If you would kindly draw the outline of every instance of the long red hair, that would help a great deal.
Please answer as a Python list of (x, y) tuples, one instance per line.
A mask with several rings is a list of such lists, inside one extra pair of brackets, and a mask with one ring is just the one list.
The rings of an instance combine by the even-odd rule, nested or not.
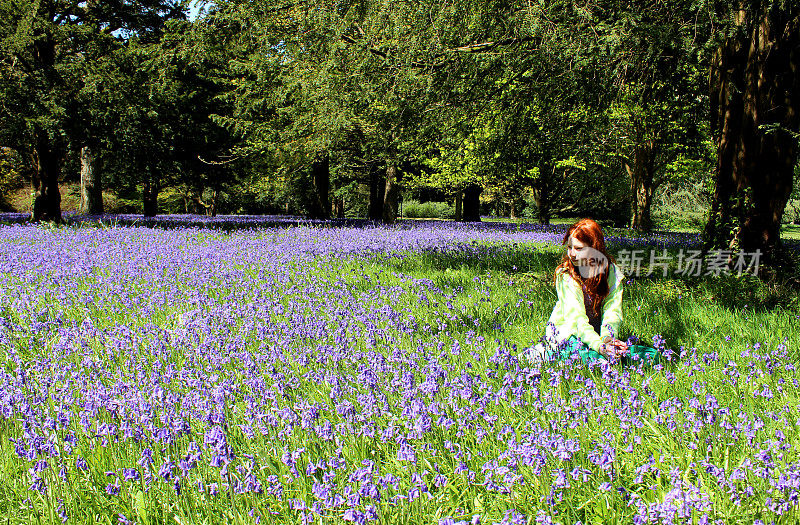
[(581, 276), (565, 251), (562, 261), (556, 269), (554, 279), (562, 272), (568, 273), (581, 287), (591, 300), (591, 307), (596, 315), (600, 316), (602, 303), (609, 294), (608, 274), (610, 266), (614, 261), (607, 251), (602, 230), (597, 222), (588, 218), (584, 218), (573, 224), (567, 231), (563, 239), (562, 244), (566, 245), (571, 236), (605, 256), (608, 263), (604, 269), (594, 276), (587, 278)]

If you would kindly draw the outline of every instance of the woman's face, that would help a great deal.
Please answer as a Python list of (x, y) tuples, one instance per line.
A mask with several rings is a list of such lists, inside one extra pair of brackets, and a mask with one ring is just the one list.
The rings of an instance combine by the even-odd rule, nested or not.
[(607, 271), (609, 263), (607, 258), (604, 254), (579, 240), (571, 236), (567, 242), (567, 254), (570, 260), (583, 278), (592, 278)]
[(570, 236), (567, 242), (567, 253), (570, 260), (574, 266), (578, 267), (585, 266), (591, 250), (587, 245), (574, 237)]

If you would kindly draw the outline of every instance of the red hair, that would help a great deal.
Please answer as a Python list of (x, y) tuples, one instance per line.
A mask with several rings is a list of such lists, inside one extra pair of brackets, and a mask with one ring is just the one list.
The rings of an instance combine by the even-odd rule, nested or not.
[(584, 279), (578, 272), (565, 251), (562, 261), (556, 269), (554, 279), (557, 279), (559, 274), (563, 272), (569, 274), (581, 287), (584, 292), (591, 300), (591, 307), (595, 315), (600, 316), (602, 303), (609, 294), (608, 274), (610, 265), (613, 261), (612, 257), (608, 254), (605, 243), (603, 233), (598, 223), (591, 219), (585, 218), (574, 223), (567, 231), (563, 239), (562, 244), (566, 245), (571, 236), (605, 256), (608, 263), (597, 275)]

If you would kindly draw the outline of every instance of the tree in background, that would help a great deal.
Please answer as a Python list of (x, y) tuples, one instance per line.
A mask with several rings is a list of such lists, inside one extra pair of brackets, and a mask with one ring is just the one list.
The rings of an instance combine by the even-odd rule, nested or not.
[(24, 177), (23, 172), (25, 168), (20, 155), (13, 149), (4, 147), (0, 147), (0, 211), (8, 211), (10, 208), (10, 203), (5, 199), (16, 188)]
[(34, 2), (6, 0), (0, 5), (0, 58), (3, 73), (0, 89), (2, 99), (3, 141), (24, 155), (33, 167), (33, 185), (35, 193), (32, 216), (36, 220), (61, 220), (59, 183), (63, 159), (74, 142), (70, 132), (81, 127), (79, 105), (83, 79), (78, 63), (88, 58), (97, 58), (113, 48), (111, 41), (116, 40), (118, 45), (129, 34), (145, 39), (157, 34), (166, 19), (183, 16), (186, 2), (177, 0), (148, 0), (116, 2), (112, 3), (44, 0)]
[[(250, 2), (226, 1), (216, 3), (200, 21), (197, 30), (205, 35), (204, 41), (222, 41), (230, 59), (230, 75), (227, 81), (225, 98), (231, 101), (230, 111), (216, 113), (213, 119), (240, 139), (233, 153), (240, 159), (260, 159), (270, 164), (258, 163), (271, 171), (261, 176), (271, 178), (273, 182), (280, 179), (305, 203), (310, 216), (324, 219), (329, 215), (328, 192), (330, 178), (328, 149), (331, 135), (336, 133), (327, 117), (338, 114), (333, 101), (324, 95), (333, 87), (318, 78), (322, 73), (310, 65), (316, 63), (323, 64), (327, 53), (319, 44), (325, 41), (319, 31), (303, 29), (308, 22), (306, 10), (300, 6), (283, 6), (273, 2)], [(303, 32), (318, 43), (309, 45), (303, 43)]]
[(666, 167), (680, 158), (697, 156), (702, 147), (707, 98), (704, 91), (707, 63), (701, 44), (708, 36), (708, 29), (696, 22), (696, 12), (681, 2), (653, 5), (619, 4), (600, 25), (613, 48), (610, 53), (613, 57), (609, 80), (614, 84), (615, 97), (608, 110), (613, 141), (625, 172), (630, 180), (631, 228), (645, 232), (652, 230), (651, 207), (655, 191), (675, 173)]
[[(453, 197), (459, 219), (479, 219), (479, 195), (493, 195), (517, 215), (524, 195), (533, 195), (541, 222), (560, 212), (605, 215), (616, 223), (630, 216), (633, 228), (650, 229), (650, 202), (660, 183), (673, 177), (701, 178), (708, 132), (717, 141), (712, 215), (705, 229), (706, 246), (774, 252), (779, 243), (780, 220), (792, 187), (792, 172), (797, 160), (799, 7), (789, 0), (629, 2), (602, 0), (582, 5), (564, 0), (531, 3), (522, 1), (391, 4), (369, 0), (309, 6), (272, 0), (221, 0), (208, 4), (207, 13), (194, 23), (169, 21), (182, 18), (185, 2), (161, 0), (116, 3), (0, 1), (0, 142), (29, 163), (36, 191), (34, 217), (60, 218), (58, 183), (64, 163), (82, 153), (85, 211), (100, 210), (98, 173), (119, 191), (141, 192), (146, 214), (153, 214), (163, 187), (190, 207), (213, 213), (236, 192), (258, 203), (253, 209), (301, 210), (313, 217), (343, 216), (346, 208), (389, 223), (396, 219), (400, 192), (405, 187), (432, 186)], [(706, 65), (711, 63), (711, 120), (704, 118)], [(267, 189), (275, 195), (269, 199), (256, 196)]]
[[(326, 172), (317, 168), (327, 153), (328, 165), (361, 164), (371, 194), (370, 216), (388, 222), (396, 220), (398, 191), (405, 167), (412, 166), (458, 125), (466, 121), (463, 114), (476, 99), (471, 89), (480, 78), (480, 67), (469, 56), (506, 48), (520, 41), (518, 34), (522, 13), (515, 4), (498, 4), (490, 16), (470, 5), (427, 2), (408, 6), (399, 4), (389, 9), (379, 2), (321, 5), (310, 11), (303, 6), (266, 2), (218, 2), (219, 15), (238, 22), (248, 34), (247, 42), (260, 42), (260, 53), (251, 53), (246, 45), (236, 66), (245, 70), (237, 90), (238, 111), (226, 121), (245, 138), (245, 147), (255, 151), (276, 150), (275, 157), (283, 160), (280, 170)], [(334, 159), (331, 152), (359, 152), (349, 159)], [(357, 149), (345, 147), (355, 137), (359, 142)], [(471, 191), (469, 202), (477, 202), (478, 191)], [(465, 69), (472, 69), (471, 79), (465, 78)]]
[(84, 214), (99, 215), (104, 213), (103, 192), (104, 183), (103, 176), (104, 165), (113, 154), (116, 131), (119, 115), (130, 102), (126, 97), (126, 86), (130, 81), (127, 64), (123, 57), (129, 50), (112, 35), (108, 34), (75, 57), (74, 66), (82, 80), (79, 90), (75, 94), (74, 116), (69, 120), (70, 128), (67, 132), (72, 150), (78, 149), (80, 164), (80, 187), (81, 199), (78, 212)]

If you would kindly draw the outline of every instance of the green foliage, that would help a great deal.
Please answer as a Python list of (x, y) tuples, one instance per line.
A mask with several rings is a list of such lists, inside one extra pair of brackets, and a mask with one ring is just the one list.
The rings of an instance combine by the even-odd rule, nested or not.
[(795, 167), (794, 173), (795, 175), (791, 195), (783, 216), (783, 223), (796, 225), (800, 223), (800, 160)]
[(456, 216), (454, 208), (451, 204), (444, 202), (426, 202), (422, 203), (412, 199), (403, 200), (402, 207), (402, 214), (404, 217), (417, 219), (422, 218), (445, 219), (452, 219)]
[(10, 209), (10, 204), (6, 198), (14, 191), (23, 185), (23, 169), (22, 160), (17, 152), (8, 148), (4, 148), (0, 147), (0, 211), (5, 211)]
[(700, 232), (708, 217), (710, 202), (710, 195), (703, 181), (695, 181), (689, 180), (680, 182), (669, 182), (663, 185), (656, 193), (653, 205), (653, 219), (657, 226), (666, 229), (688, 229)]
[[(139, 67), (131, 67), (129, 51), (137, 47), (159, 41), (168, 20), (182, 17), (187, 4), (186, 0), (127, 0), (119, 2), (41, 1), (29, 2), (5, 1), (0, 4), (0, 104), (0, 144), (8, 145), (19, 151), (30, 164), (29, 171), (37, 189), (35, 215), (58, 220), (60, 201), (58, 186), (62, 178), (62, 168), (86, 145), (101, 153), (121, 145), (129, 153), (126, 160), (138, 156), (127, 150), (140, 149), (145, 137), (156, 140), (164, 126), (153, 125), (157, 115), (142, 97), (131, 96), (133, 89), (148, 85)], [(159, 163), (162, 151), (151, 151), (147, 156), (147, 170), (139, 163), (118, 172), (139, 173), (152, 171), (149, 165)], [(144, 115), (149, 120), (148, 131), (140, 133), (135, 142), (126, 126), (132, 120), (142, 121)], [(116, 159), (121, 155), (105, 155), (106, 160)]]
[[(320, 154), (330, 158), (331, 197), (345, 200), (345, 214), (366, 214), (370, 167), (401, 166), (404, 189), (435, 188), (451, 197), (473, 183), (482, 187), (482, 200), (506, 211), (529, 199), (528, 213), (543, 221), (564, 214), (590, 215), (620, 223), (628, 221), (633, 194), (626, 169), (641, 163), (656, 189), (663, 184), (703, 181), (713, 162), (707, 107), (708, 64), (712, 53), (735, 28), (736, 2), (687, 2), (635, 3), (605, 0), (586, 5), (569, 2), (421, 2), (389, 4), (372, 0), (308, 5), (301, 2), (226, 0), (205, 3), (205, 13), (193, 22), (185, 20), (186, 1), (32, 2), (0, 1), (0, 145), (11, 145), (29, 160), (44, 137), (65, 171), (60, 180), (77, 178), (75, 153), (87, 143), (101, 150), (107, 184), (126, 198), (145, 182), (171, 194), (167, 209), (185, 208), (186, 195), (206, 202), (214, 195), (218, 211), (303, 211), (311, 200), (308, 168)], [(789, 2), (767, 4), (790, 10)]]

